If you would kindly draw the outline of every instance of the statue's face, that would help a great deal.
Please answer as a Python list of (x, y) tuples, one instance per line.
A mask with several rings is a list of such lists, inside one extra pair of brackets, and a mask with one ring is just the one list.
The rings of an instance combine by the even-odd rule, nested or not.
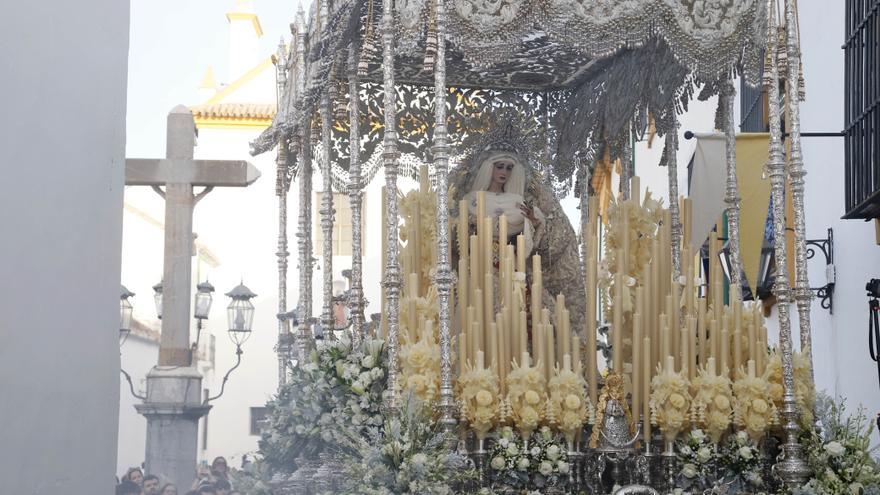
[(509, 161), (498, 161), (493, 163), (492, 182), (503, 187), (512, 174), (515, 164)]

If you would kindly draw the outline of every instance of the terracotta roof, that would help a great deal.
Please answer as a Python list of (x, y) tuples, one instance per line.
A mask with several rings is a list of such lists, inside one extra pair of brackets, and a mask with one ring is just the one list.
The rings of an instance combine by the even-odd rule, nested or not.
[(234, 103), (218, 103), (216, 104), (205, 104), (189, 107), (195, 118), (246, 119), (252, 119), (271, 120), (274, 116), (276, 112), (276, 104)]

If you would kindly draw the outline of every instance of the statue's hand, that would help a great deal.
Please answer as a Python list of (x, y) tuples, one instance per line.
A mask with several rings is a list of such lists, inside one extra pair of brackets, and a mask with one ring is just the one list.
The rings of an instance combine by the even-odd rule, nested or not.
[(523, 213), (523, 214), (533, 225), (537, 229), (540, 225), (540, 221), (536, 216), (533, 209), (523, 203), (518, 206)]

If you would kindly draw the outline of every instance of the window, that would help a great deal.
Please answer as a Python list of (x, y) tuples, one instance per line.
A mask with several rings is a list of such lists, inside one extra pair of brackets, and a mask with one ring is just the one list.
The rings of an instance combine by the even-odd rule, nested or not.
[(267, 419), (267, 407), (250, 407), (250, 435), (259, 436), (261, 433), (262, 428)]
[[(334, 223), (332, 233), (333, 256), (352, 256), (352, 215), (348, 194), (333, 193)], [(320, 211), (323, 199), (323, 193), (318, 191), (315, 195), (315, 205), (313, 210), (315, 239), (314, 250), (318, 257), (322, 254), (323, 236), (323, 231), (321, 227), (321, 216)], [(366, 197), (364, 194), (361, 212), (361, 230), (364, 231), (364, 226)], [(364, 249), (362, 234), (362, 254)]]
[(844, 97), (845, 115), (845, 218), (871, 219), (880, 217), (880, 104), (880, 16), (877, 0), (846, 0), (845, 28), (845, 93)]

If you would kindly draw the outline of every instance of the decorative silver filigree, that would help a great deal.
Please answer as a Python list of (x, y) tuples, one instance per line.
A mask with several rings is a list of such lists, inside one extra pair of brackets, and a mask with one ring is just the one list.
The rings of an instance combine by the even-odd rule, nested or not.
[(677, 151), (678, 147), (677, 126), (677, 121), (671, 130), (666, 133), (665, 154), (665, 162), (667, 167), (668, 177), (669, 208), (671, 221), (670, 230), (671, 234), (670, 238), (672, 255), (672, 279), (678, 281), (681, 274), (681, 248), (682, 228), (680, 220), (677, 163)]
[(323, 238), (322, 252), (323, 256), (323, 296), (322, 325), (325, 338), (332, 340), (335, 338), (335, 320), (333, 314), (333, 273), (332, 269), (333, 251), (333, 228), (334, 218), (332, 182), (331, 180), (330, 129), (332, 122), (331, 103), (334, 99), (335, 85), (330, 85), (323, 96), (320, 110), (321, 118), (321, 131), (322, 151), (321, 170), (323, 182), (322, 201), (320, 212)]
[(288, 351), (282, 341), (286, 336), (288, 326), (281, 316), (287, 312), (287, 275), (289, 254), (288, 249), (287, 224), (287, 171), (289, 167), (288, 160), (288, 143), (286, 139), (279, 142), (276, 167), (276, 193), (278, 197), (279, 210), (278, 217), (278, 241), (276, 254), (278, 266), (278, 332), (279, 340), (276, 350), (278, 358), (278, 373), (279, 387), (285, 384), (287, 376)]

